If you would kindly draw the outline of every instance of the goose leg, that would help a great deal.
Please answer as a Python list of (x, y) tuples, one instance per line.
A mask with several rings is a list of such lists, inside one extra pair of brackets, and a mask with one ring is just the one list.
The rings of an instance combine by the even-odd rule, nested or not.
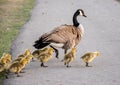
[(59, 54), (57, 49), (52, 46), (49, 46), (55, 50), (56, 56), (54, 57), (59, 58), (58, 56)]
[(64, 51), (64, 54), (68, 53), (67, 52), (66, 48)]

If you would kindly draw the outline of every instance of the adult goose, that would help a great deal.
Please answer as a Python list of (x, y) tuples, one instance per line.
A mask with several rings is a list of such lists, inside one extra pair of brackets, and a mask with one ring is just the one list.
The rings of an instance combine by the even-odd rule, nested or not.
[(58, 58), (58, 54), (59, 54), (57, 49), (55, 48), (57, 47), (62, 48), (64, 49), (64, 53), (66, 54), (68, 49), (70, 49), (76, 46), (80, 41), (83, 35), (84, 31), (84, 29), (82, 25), (77, 21), (77, 17), (78, 15), (82, 16), (87, 17), (84, 13), (85, 12), (81, 9), (79, 9), (74, 13), (73, 18), (73, 25), (68, 25), (64, 24), (66, 25), (62, 25), (58, 27), (57, 27), (53, 30), (49, 32), (44, 34), (41, 36), (40, 37), (36, 42), (35, 40), (35, 44), (33, 46), (37, 49), (41, 49), (49, 45), (51, 47), (55, 50), (56, 56), (56, 58)]

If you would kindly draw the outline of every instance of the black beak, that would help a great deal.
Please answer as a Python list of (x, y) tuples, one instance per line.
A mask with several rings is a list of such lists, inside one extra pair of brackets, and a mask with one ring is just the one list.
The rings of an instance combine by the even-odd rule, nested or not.
[(82, 16), (86, 17), (88, 16), (84, 15)]

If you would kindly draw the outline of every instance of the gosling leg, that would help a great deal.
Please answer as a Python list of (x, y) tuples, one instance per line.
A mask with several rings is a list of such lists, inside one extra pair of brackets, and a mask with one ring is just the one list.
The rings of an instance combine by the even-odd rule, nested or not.
[(5, 78), (8, 79), (8, 75), (6, 74), (5, 73)]
[(17, 75), (17, 77), (21, 77), (22, 76), (18, 74), (20, 73), (16, 73)]
[(49, 66), (45, 66), (44, 63), (40, 63), (42, 64), (39, 66), (43, 67), (47, 67)]
[(25, 73), (25, 71), (20, 71), (20, 73)]
[(90, 63), (86, 62), (86, 67), (93, 67), (91, 66), (87, 65)]
[(35, 61), (33, 57), (31, 61), (34, 62), (35, 62)]
[(71, 65), (70, 67), (68, 62), (66, 67), (68, 68), (71, 67)]

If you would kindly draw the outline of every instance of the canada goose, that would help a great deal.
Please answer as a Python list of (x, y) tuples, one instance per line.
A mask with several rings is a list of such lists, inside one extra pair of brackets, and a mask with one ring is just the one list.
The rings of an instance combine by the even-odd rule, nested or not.
[(98, 52), (89, 52), (87, 53), (86, 53), (81, 57), (84, 62), (86, 63), (86, 67), (92, 67), (88, 65), (89, 63), (90, 62), (96, 57), (100, 55), (100, 53)]
[(47, 66), (46, 66), (43, 64), (52, 58), (52, 54), (54, 51), (54, 49), (53, 48), (49, 48), (48, 51), (48, 52), (40, 54), (39, 56), (35, 57), (37, 60), (41, 62), (41, 65), (39, 66), (44, 67), (49, 67)]
[(58, 54), (59, 54), (57, 49), (55, 48), (58, 47), (62, 48), (66, 51), (63, 52), (66, 54), (68, 49), (70, 49), (74, 47), (78, 44), (82, 37), (84, 32), (84, 29), (82, 25), (77, 21), (77, 17), (78, 15), (82, 16), (87, 17), (84, 13), (85, 12), (81, 9), (79, 9), (74, 13), (73, 18), (73, 25), (68, 25), (64, 24), (66, 25), (62, 25), (58, 27), (57, 27), (53, 30), (50, 32), (43, 34), (36, 42), (35, 40), (35, 44), (33, 46), (37, 49), (41, 49), (49, 45), (51, 47), (55, 50), (56, 56), (56, 58), (58, 58)]
[(64, 65), (67, 65), (65, 66), (70, 67), (69, 64), (69, 63), (73, 61), (75, 57), (76, 48), (72, 48), (70, 52), (67, 54), (65, 54), (64, 59), (61, 61), (64, 62)]

